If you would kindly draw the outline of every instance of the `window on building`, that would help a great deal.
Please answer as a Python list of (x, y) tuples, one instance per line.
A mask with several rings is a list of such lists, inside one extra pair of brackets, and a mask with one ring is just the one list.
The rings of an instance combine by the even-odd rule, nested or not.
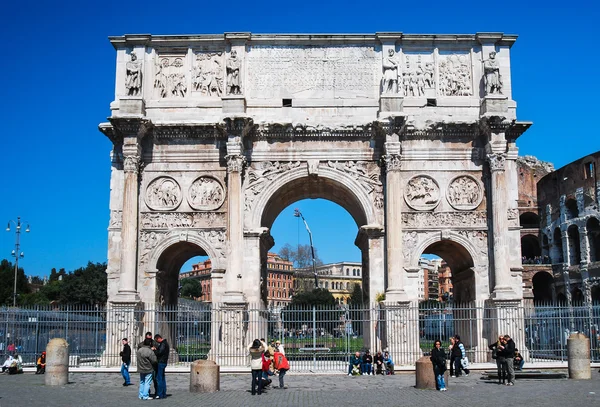
[(349, 276), (349, 272), (350, 272), (348, 267), (346, 270), (346, 276)]

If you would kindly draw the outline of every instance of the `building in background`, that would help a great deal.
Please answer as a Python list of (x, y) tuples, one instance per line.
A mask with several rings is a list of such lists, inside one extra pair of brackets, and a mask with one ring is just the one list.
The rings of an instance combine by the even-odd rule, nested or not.
[(442, 261), (438, 272), (438, 288), (439, 286), (438, 299), (440, 301), (447, 301), (453, 299), (453, 292), (452, 275), (450, 267), (446, 263), (445, 261)]
[[(362, 289), (363, 287), (362, 280), (363, 276), (361, 263), (353, 262), (340, 262), (321, 265), (316, 267), (320, 288), (324, 288), (330, 291), (338, 304), (347, 304), (356, 284)], [(302, 290), (306, 291), (314, 289), (314, 275), (311, 267), (295, 269), (295, 284), (296, 290)]]

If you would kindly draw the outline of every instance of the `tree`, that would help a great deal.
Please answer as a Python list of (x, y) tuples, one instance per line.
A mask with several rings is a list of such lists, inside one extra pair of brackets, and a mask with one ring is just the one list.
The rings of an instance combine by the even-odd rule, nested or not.
[(363, 327), (361, 321), (365, 319), (364, 310), (369, 305), (365, 306), (365, 300), (362, 288), (361, 288), (360, 284), (356, 283), (348, 301), (349, 308), (349, 313), (348, 315), (351, 321), (353, 321), (353, 330), (357, 335), (361, 335)]
[[(302, 292), (297, 294), (292, 297), (292, 302), (282, 310), (286, 328), (291, 329), (300, 329), (304, 326), (308, 326), (312, 328), (313, 316), (317, 327), (331, 334), (338, 327), (340, 318), (342, 311), (337, 309), (337, 305), (335, 299), (329, 290), (322, 288), (316, 288), (311, 291)], [(316, 309), (313, 315), (313, 305)]]
[(61, 284), (59, 301), (64, 304), (86, 304), (93, 305), (106, 303), (107, 299), (107, 284), (106, 263), (95, 263), (89, 262), (85, 268), (80, 268), (68, 274), (65, 274)]
[(191, 278), (186, 278), (181, 280), (180, 293), (180, 297), (183, 298), (195, 299), (202, 296), (202, 288), (200, 283), (197, 279)]
[(302, 292), (297, 294), (292, 297), (291, 305), (296, 307), (309, 306), (336, 306), (336, 302), (335, 299), (329, 290), (322, 288), (316, 288), (311, 291)]
[(363, 291), (360, 285), (356, 283), (350, 296), (348, 303), (353, 306), (361, 306), (364, 304), (364, 300)]
[[(293, 262), (295, 268), (307, 268), (312, 267), (312, 253), (311, 248), (309, 244), (299, 245), (294, 248), (287, 242), (279, 251), (279, 256), (286, 260)], [(315, 263), (317, 267), (323, 264), (322, 260), (319, 258), (317, 249), (315, 247)]]
[[(0, 263), (0, 304), (5, 305), (13, 305), (14, 281), (15, 265), (4, 258)], [(30, 289), (23, 268), (19, 268), (17, 274), (17, 301), (19, 302), (21, 296), (30, 292)]]

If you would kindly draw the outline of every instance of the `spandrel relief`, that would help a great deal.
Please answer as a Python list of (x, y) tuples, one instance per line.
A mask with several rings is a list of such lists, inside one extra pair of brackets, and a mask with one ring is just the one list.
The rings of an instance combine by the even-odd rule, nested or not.
[(483, 191), (480, 185), (473, 177), (466, 175), (455, 177), (449, 184), (447, 192), (447, 199), (452, 207), (458, 210), (472, 210), (479, 206), (483, 198)]
[(439, 92), (440, 96), (472, 96), (473, 92), (471, 68), (471, 61), (470, 54), (466, 53), (443, 54), (441, 53), (438, 60), (439, 78)]
[(192, 92), (197, 92), (206, 97), (221, 97), (223, 93), (223, 52), (198, 52), (196, 56), (192, 74)]
[(432, 210), (439, 204), (440, 198), (440, 188), (436, 181), (431, 177), (424, 175), (420, 175), (410, 179), (407, 184), (404, 195), (406, 203), (412, 208), (416, 210)]
[(435, 72), (433, 56), (431, 53), (404, 53), (404, 62), (402, 72), (402, 91), (405, 97), (435, 97)]
[(224, 203), (225, 197), (225, 191), (221, 183), (214, 178), (206, 176), (202, 176), (193, 182), (189, 189), (188, 198), (188, 202), (193, 209), (200, 210), (214, 210), (219, 208)]
[(154, 87), (156, 96), (160, 98), (182, 98), (186, 96), (188, 90), (187, 87), (187, 80), (185, 72), (184, 60), (184, 56), (158, 56), (156, 60)]
[(151, 182), (146, 189), (145, 200), (148, 207), (154, 210), (172, 210), (177, 208), (181, 202), (182, 195), (180, 186), (175, 180), (169, 177), (159, 177)]

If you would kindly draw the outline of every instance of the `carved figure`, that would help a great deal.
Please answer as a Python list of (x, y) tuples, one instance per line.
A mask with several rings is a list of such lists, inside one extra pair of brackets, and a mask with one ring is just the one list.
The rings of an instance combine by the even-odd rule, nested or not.
[(222, 53), (218, 52), (219, 53), (201, 53), (197, 55), (197, 62), (193, 72), (193, 90), (198, 91), (205, 95), (210, 97), (215, 96), (219, 98), (222, 94), (223, 83), (222, 64), (220, 60)]
[(418, 176), (409, 180), (405, 193), (405, 199), (408, 205), (417, 210), (430, 210), (436, 207), (440, 199), (440, 192), (439, 187), (433, 179), (427, 176)]
[(433, 63), (429, 62), (428, 61), (425, 65), (424, 76), (425, 86), (428, 88), (433, 88), (434, 86), (434, 67)]
[(172, 178), (162, 177), (151, 182), (148, 187), (146, 193), (146, 202), (150, 208), (167, 210), (176, 208), (180, 204), (181, 198), (181, 191), (179, 186)]
[(395, 52), (392, 48), (388, 50), (388, 55), (383, 61), (383, 72), (382, 87), (383, 93), (388, 93), (393, 94), (398, 93), (398, 62), (395, 57)]
[(130, 52), (131, 59), (126, 65), (126, 77), (125, 86), (127, 90), (127, 96), (136, 96), (140, 95), (141, 91), (142, 81), (141, 83), (142, 74), (142, 70), (141, 63), (137, 61), (137, 57), (135, 52)]
[(499, 65), (496, 59), (496, 51), (489, 52), (489, 59), (484, 62), (484, 75), (486, 90), (486, 94), (502, 94), (502, 78), (499, 71)]
[(464, 210), (473, 209), (478, 206), (482, 199), (482, 193), (479, 184), (471, 176), (459, 176), (452, 181), (448, 187), (447, 196), (448, 201), (455, 209)]
[(229, 58), (226, 65), (227, 74), (227, 78), (228, 94), (237, 95), (241, 95), (241, 83), (240, 76), (241, 62), (237, 56), (237, 51), (232, 50)]
[(158, 90), (160, 98), (163, 98), (167, 96), (167, 77), (165, 71), (169, 63), (168, 59), (163, 59), (156, 62), (156, 70), (154, 84), (154, 88)]
[(194, 209), (201, 210), (212, 210), (216, 209), (222, 205), (224, 201), (224, 189), (220, 183), (215, 179), (211, 177), (199, 177), (191, 186), (189, 192), (189, 203)]
[(471, 69), (466, 55), (450, 55), (440, 61), (439, 68), (439, 75), (440, 81), (439, 92), (444, 96), (468, 96), (472, 95), (471, 76)]

